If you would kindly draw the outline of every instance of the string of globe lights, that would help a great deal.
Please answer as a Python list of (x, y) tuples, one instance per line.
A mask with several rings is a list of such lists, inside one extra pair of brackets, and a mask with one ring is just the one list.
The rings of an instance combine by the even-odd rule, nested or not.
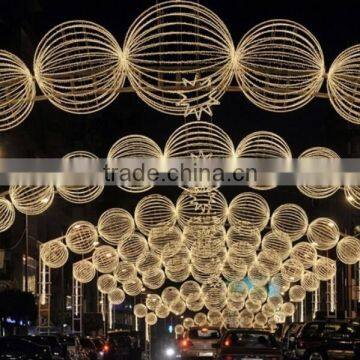
[[(159, 318), (165, 318), (171, 314), (181, 316), (188, 309), (196, 314), (192, 322), (188, 317), (182, 324), (183, 329), (194, 324), (208, 323), (212, 325), (235, 326), (275, 327), (289, 316), (293, 316), (297, 305), (305, 299), (307, 293), (317, 291), (321, 281), (330, 281), (336, 276), (336, 259), (329, 258), (329, 251), (335, 249), (337, 259), (345, 264), (357, 264), (360, 260), (360, 240), (352, 236), (343, 237), (336, 223), (331, 218), (319, 217), (309, 223), (306, 212), (298, 205), (291, 203), (282, 204), (271, 213), (267, 200), (256, 192), (242, 192), (229, 203), (218, 189), (202, 193), (202, 197), (212, 199), (210, 207), (199, 207), (190, 192), (184, 190), (175, 204), (167, 197), (157, 194), (145, 196), (137, 204), (133, 216), (122, 208), (113, 208), (105, 211), (100, 217), (96, 226), (86, 221), (78, 221), (69, 226), (64, 236), (41, 244), (40, 257), (44, 264), (50, 268), (59, 268), (65, 265), (69, 257), (69, 251), (83, 258), (73, 263), (73, 276), (80, 284), (90, 283), (98, 272), (97, 289), (108, 297), (110, 304), (121, 304), (127, 296), (137, 296), (147, 289), (151, 291), (162, 290), (160, 295), (153, 293), (148, 295), (145, 304), (137, 304), (133, 310), (137, 318), (144, 318), (148, 325), (154, 325)], [(176, 285), (164, 287), (166, 280)], [(269, 286), (276, 290), (271, 292)]]
[[(236, 148), (228, 134), (215, 124), (203, 121), (192, 121), (184, 124), (174, 131), (168, 139), (163, 150), (151, 138), (141, 135), (129, 135), (121, 138), (112, 145), (107, 156), (107, 163), (111, 165), (112, 161), (117, 160), (138, 158), (143, 159), (161, 159), (170, 160), (174, 158), (191, 159), (217, 158), (224, 159), (277, 159), (292, 159), (292, 153), (286, 141), (275, 133), (266, 131), (258, 131), (245, 136)], [(15, 221), (15, 209), (26, 215), (37, 215), (42, 213), (50, 207), (54, 200), (56, 193), (70, 203), (79, 204), (89, 203), (97, 198), (103, 193), (104, 185), (54, 185), (34, 186), (12, 185), (9, 190), (0, 195), (0, 232), (8, 230)], [(306, 196), (315, 199), (322, 199), (330, 197), (341, 188), (337, 185), (297, 185), (298, 190)], [(299, 159), (307, 158), (326, 159), (339, 159), (338, 155), (330, 149), (316, 146), (306, 150), (300, 154)], [(207, 206), (208, 197), (201, 193), (214, 187), (205, 181), (203, 187), (191, 186), (185, 187), (201, 208)], [(348, 202), (355, 208), (360, 209), (360, 186), (346, 185), (342, 187)], [(118, 185), (123, 190), (130, 193), (138, 193), (145, 192), (151, 189), (154, 185), (147, 182), (128, 183)], [(74, 151), (64, 156), (64, 159), (74, 159), (78, 158), (93, 159), (98, 159), (96, 155), (86, 151)], [(276, 185), (260, 185), (249, 183), (249, 187), (258, 190), (272, 190)], [(250, 209), (256, 205), (248, 203)], [(6, 198), (7, 194), (10, 199)]]
[[(73, 114), (87, 114), (99, 111), (114, 101), (119, 93), (133, 91), (149, 106), (164, 113), (182, 116), (195, 115), (199, 120), (203, 112), (212, 114), (212, 107), (220, 104), (221, 96), (227, 91), (242, 92), (255, 105), (265, 110), (276, 112), (289, 112), (300, 108), (316, 97), (327, 97), (341, 117), (355, 124), (360, 124), (360, 112), (358, 104), (360, 100), (359, 79), (360, 45), (356, 45), (345, 50), (335, 59), (326, 73), (321, 45), (310, 31), (294, 21), (277, 19), (266, 21), (256, 26), (246, 33), (236, 48), (226, 26), (216, 14), (204, 6), (187, 0), (169, 0), (152, 6), (135, 19), (128, 31), (122, 49), (112, 34), (100, 25), (84, 20), (68, 21), (54, 27), (42, 38), (36, 49), (33, 64), (33, 74), (17, 56), (6, 51), (0, 51), (0, 131), (10, 130), (23, 122), (30, 113), (36, 101), (47, 99), (58, 108)], [(325, 79), (327, 92), (320, 92)], [(36, 83), (40, 89), (43, 95), (36, 95)], [(126, 78), (131, 87), (124, 87)], [(235, 76), (237, 85), (231, 84)]]

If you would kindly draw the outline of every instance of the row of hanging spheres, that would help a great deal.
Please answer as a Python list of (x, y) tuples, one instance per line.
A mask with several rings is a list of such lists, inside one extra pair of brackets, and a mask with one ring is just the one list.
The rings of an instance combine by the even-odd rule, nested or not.
[(289, 20), (269, 20), (256, 26), (246, 33), (236, 48), (226, 26), (218, 16), (204, 6), (185, 0), (170, 0), (152, 6), (136, 18), (127, 33), (122, 49), (111, 33), (101, 26), (88, 21), (76, 20), (63, 23), (50, 30), (41, 40), (36, 50), (33, 66), (34, 76), (18, 57), (6, 51), (0, 51), (0, 131), (8, 130), (20, 124), (30, 113), (36, 99), (36, 83), (48, 100), (60, 109), (73, 114), (86, 114), (98, 111), (110, 104), (117, 96), (127, 79), (138, 96), (148, 105), (164, 113), (185, 116), (193, 114), (200, 118), (202, 111), (211, 114), (211, 106), (217, 105), (235, 76), (239, 87), (250, 101), (262, 109), (277, 112), (288, 112), (304, 106), (317, 95), (326, 77), (327, 94), (336, 111), (345, 119), (356, 124), (360, 123), (358, 82), (360, 77), (360, 45), (356, 45), (345, 50), (337, 57), (326, 73), (323, 52), (316, 38), (303, 26)]
[[(137, 296), (146, 288), (153, 291), (162, 289), (161, 296), (154, 294), (148, 296), (155, 301), (137, 306), (134, 310), (136, 316), (145, 318), (148, 325), (154, 325), (158, 318), (166, 318), (170, 313), (181, 316), (187, 310), (202, 314), (201, 310), (207, 309), (206, 322), (214, 314), (211, 324), (224, 324), (228, 326), (274, 326), (285, 321), (286, 317), (294, 314), (296, 304), (304, 300), (307, 293), (317, 291), (321, 281), (330, 281), (336, 276), (336, 261), (328, 256), (328, 251), (334, 248), (338, 259), (345, 264), (357, 264), (360, 260), (360, 240), (351, 236), (342, 237), (337, 224), (330, 218), (321, 217), (309, 222), (305, 211), (296, 204), (283, 204), (271, 213), (266, 201), (261, 195), (251, 192), (242, 193), (235, 197), (228, 206), (224, 197), (217, 189), (200, 196), (184, 191), (175, 205), (165, 196), (154, 194), (145, 197), (136, 205), (134, 217), (122, 208), (111, 208), (101, 215), (96, 226), (86, 221), (77, 221), (69, 227), (64, 237), (48, 241), (41, 246), (40, 255), (43, 262), (52, 269), (66, 265), (70, 251), (83, 258), (73, 264), (73, 277), (81, 283), (90, 283), (97, 275), (97, 290), (107, 295), (111, 304), (121, 304), (127, 296)], [(180, 285), (164, 287), (166, 279)], [(271, 293), (270, 288), (277, 290)]]
[[(163, 152), (155, 141), (143, 135), (129, 135), (121, 138), (112, 145), (107, 156), (107, 162), (112, 168), (112, 161), (117, 161), (128, 158), (152, 159), (165, 161), (173, 158), (194, 159), (212, 158), (231, 159), (238, 158), (287, 159), (291, 160), (293, 155), (286, 141), (276, 134), (268, 131), (260, 131), (249, 134), (242, 139), (236, 149), (230, 137), (219, 127), (209, 122), (199, 121), (193, 121), (180, 126), (169, 138)], [(14, 185), (9, 188), (10, 201), (4, 196), (0, 197), (0, 232), (8, 230), (15, 221), (15, 209), (27, 215), (37, 215), (42, 213), (50, 207), (54, 199), (55, 189), (53, 185), (43, 186), (22, 186)], [(55, 188), (60, 196), (71, 203), (80, 204), (89, 203), (101, 195), (104, 189), (103, 185), (78, 186), (60, 185)], [(341, 186), (333, 185), (297, 185), (299, 191), (310, 198), (323, 199), (331, 196), (339, 190)], [(332, 150), (324, 147), (312, 147), (300, 154), (299, 159), (322, 159), (339, 159), (339, 155)], [(343, 189), (346, 199), (354, 207), (360, 210), (360, 186), (345, 185)], [(154, 184), (138, 182), (118, 185), (122, 190), (136, 193), (145, 192), (152, 188)], [(71, 161), (78, 158), (93, 160), (99, 159), (96, 155), (86, 151), (75, 151), (64, 156), (64, 160)], [(190, 186), (186, 187), (187, 192), (197, 194), (201, 198), (201, 193), (209, 191), (213, 188), (208, 184), (202, 187)], [(259, 185), (250, 182), (249, 187), (258, 190), (269, 190), (274, 188), (277, 184)]]

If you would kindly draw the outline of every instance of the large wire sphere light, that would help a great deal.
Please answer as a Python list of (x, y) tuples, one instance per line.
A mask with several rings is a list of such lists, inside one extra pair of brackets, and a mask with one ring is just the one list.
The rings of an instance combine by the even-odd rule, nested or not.
[(0, 233), (5, 231), (9, 229), (13, 224), (15, 220), (15, 210), (13, 205), (10, 201), (3, 197), (0, 197)]
[(35, 83), (29, 70), (23, 62), (16, 56), (6, 51), (2, 50), (0, 52), (0, 111), (0, 131), (8, 130), (15, 127), (25, 120), (32, 110), (34, 103), (34, 99), (36, 94)]
[(44, 264), (51, 268), (59, 268), (63, 266), (66, 262), (69, 256), (67, 247), (59, 240), (51, 240), (41, 245), (40, 250), (40, 257)]
[(325, 72), (324, 58), (320, 45), (314, 36), (303, 26), (295, 22), (287, 20), (270, 20), (259, 24), (246, 33), (240, 42), (237, 49), (238, 67), (236, 73), (237, 80), (246, 97), (257, 106), (263, 109), (275, 112), (287, 112), (300, 108), (309, 102), (321, 88)]
[(62, 110), (75, 114), (84, 114), (96, 112), (107, 106), (117, 97), (119, 88), (123, 85), (125, 78), (123, 63), (123, 55), (119, 45), (111, 33), (99, 25), (92, 22), (81, 20), (75, 20), (62, 23), (50, 30), (42, 39), (37, 47), (34, 59), (34, 74), (40, 88), (49, 101)]
[(211, 112), (211, 105), (215, 105), (226, 90), (233, 76), (234, 46), (228, 30), (220, 18), (204, 6), (189, 1), (179, 0), (170, 0), (154, 5), (140, 15), (134, 22), (128, 31), (125, 41), (124, 50), (126, 61), (128, 77), (132, 86), (140, 98), (150, 106), (162, 112), (174, 115), (186, 116), (194, 113), (199, 119), (202, 111)]

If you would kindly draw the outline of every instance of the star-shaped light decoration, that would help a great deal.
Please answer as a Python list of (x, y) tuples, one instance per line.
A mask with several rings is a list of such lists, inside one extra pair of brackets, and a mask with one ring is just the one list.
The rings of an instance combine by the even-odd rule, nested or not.
[[(211, 79), (212, 78), (208, 77), (204, 79), (200, 78), (198, 74), (196, 74), (193, 80), (191, 80), (184, 78), (182, 79), (183, 83), (188, 90), (181, 90), (177, 91), (181, 98), (176, 104), (176, 106), (185, 106), (185, 110), (184, 115), (186, 117), (193, 114), (196, 116), (197, 120), (200, 120), (203, 112), (207, 113), (211, 117), (213, 114), (211, 107), (215, 105), (219, 105), (220, 103), (217, 99), (217, 90), (211, 90), (211, 87)], [(203, 99), (201, 99), (205, 96), (200, 96), (192, 98), (188, 98), (187, 94), (190, 91), (202, 91), (208, 89), (212, 91)], [(195, 102), (200, 99), (202, 100), (199, 104)]]
[(211, 205), (216, 202), (215, 201), (214, 199), (215, 197), (215, 192), (210, 191), (209, 193), (208, 191), (208, 201), (203, 203), (199, 201), (196, 194), (189, 194), (189, 195), (191, 198), (190, 204), (193, 205), (194, 205), (195, 211), (199, 211), (203, 214), (210, 214), (211, 210)]

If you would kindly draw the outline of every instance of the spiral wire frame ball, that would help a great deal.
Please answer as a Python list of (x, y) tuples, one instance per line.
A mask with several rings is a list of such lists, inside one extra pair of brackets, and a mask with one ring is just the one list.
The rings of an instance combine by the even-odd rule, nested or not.
[(134, 22), (128, 31), (125, 41), (124, 52), (126, 56), (128, 76), (132, 86), (140, 98), (151, 107), (168, 114), (184, 116), (195, 114), (199, 120), (203, 111), (212, 115), (211, 107), (218, 104), (221, 97), (232, 80), (235, 49), (230, 35), (226, 27), (220, 18), (204, 6), (188, 1), (170, 0), (154, 5), (140, 15)]
[(358, 79), (360, 75), (359, 65), (360, 63), (360, 45), (355, 45), (345, 50), (335, 59), (330, 68), (328, 73), (327, 88), (331, 103), (339, 115), (348, 121), (355, 124), (360, 124), (360, 109), (359, 105), (360, 97), (360, 92), (358, 88)]
[(257, 248), (260, 246), (261, 240), (261, 235), (260, 231), (256, 229), (252, 230), (247, 229), (249, 228), (245, 228), (234, 226), (230, 226), (227, 232), (226, 237), (226, 242), (228, 247), (235, 243), (247, 242), (253, 245)]
[(177, 220), (180, 226), (183, 228), (190, 225), (225, 225), (228, 209), (227, 202), (223, 194), (214, 188), (212, 191), (199, 192), (195, 194), (185, 191), (180, 195), (177, 201), (176, 206)]
[(134, 277), (123, 283), (123, 289), (126, 294), (130, 296), (137, 296), (142, 292), (143, 286), (142, 282), (139, 278), (135, 277)]
[(274, 288), (278, 290), (280, 294), (282, 294), (289, 290), (291, 284), (289, 280), (284, 278), (281, 273), (282, 272), (279, 272), (271, 278), (270, 283)]
[(174, 329), (176, 335), (180, 336), (183, 335), (183, 334), (185, 330), (183, 325), (179, 324), (177, 324)]
[[(292, 156), (291, 150), (285, 140), (275, 133), (266, 131), (258, 131), (250, 134), (241, 140), (236, 150), (237, 157), (242, 158), (278, 159), (285, 159), (291, 160)], [(266, 178), (266, 184), (258, 185), (250, 179), (249, 186), (254, 189), (261, 190), (269, 190), (276, 187), (276, 180), (271, 178)]]
[(114, 271), (113, 274), (118, 282), (122, 283), (134, 277), (136, 277), (137, 272), (135, 267), (133, 263), (126, 261), (120, 261), (118, 265)]
[(194, 326), (194, 324), (195, 324), (193, 319), (189, 317), (188, 317), (183, 320), (183, 326), (185, 330), (188, 330)]
[[(119, 161), (124, 160), (132, 161), (135, 159), (139, 159), (139, 161), (144, 161), (149, 162), (159, 160), (163, 155), (159, 146), (151, 139), (145, 136), (136, 134), (130, 135), (121, 138), (112, 145), (107, 156), (108, 168), (119, 168)], [(141, 180), (129, 179), (129, 180), (116, 184), (124, 191), (132, 193), (141, 193), (149, 190), (155, 185), (147, 179)], [(159, 166), (156, 162), (153, 166)]]
[(53, 201), (54, 197), (54, 190), (53, 186), (23, 186), (13, 185), (9, 187), (9, 192), (10, 198), (15, 208), (20, 212), (26, 215), (38, 215), (42, 213), (48, 209), (51, 205)]
[[(70, 202), (76, 204), (83, 204), (88, 203), (94, 200), (102, 194), (104, 187), (103, 185), (91, 185), (87, 186), (83, 185), (57, 185), (57, 190), (61, 197)], [(68, 154), (63, 157), (65, 171), (73, 171), (74, 166), (78, 173), (82, 164), (87, 163), (90, 167), (93, 160), (98, 160), (97, 156), (89, 152), (85, 151), (75, 151)], [(80, 160), (76, 160), (81, 158), (81, 162), (79, 163)]]
[(169, 286), (164, 289), (161, 294), (161, 298), (164, 304), (169, 306), (170, 305), (174, 302), (178, 301), (180, 298), (180, 293), (178, 289), (172, 286)]
[(155, 311), (156, 307), (162, 303), (161, 297), (157, 294), (148, 294), (146, 298), (146, 304), (147, 308), (151, 311)]
[(0, 94), (0, 131), (5, 131), (14, 128), (24, 121), (30, 113), (33, 107), (36, 93), (35, 83), (29, 70), (23, 62), (16, 56), (4, 50), (0, 50)]
[[(298, 190), (305, 195), (311, 198), (318, 199), (323, 199), (331, 196), (336, 193), (340, 186), (336, 185), (297, 185)], [(299, 157), (299, 159), (314, 159), (323, 160), (325, 164), (329, 163), (325, 160), (331, 161), (331, 159), (339, 159), (339, 155), (332, 150), (324, 147), (314, 147), (304, 151)]]
[(122, 241), (127, 239), (134, 233), (135, 229), (135, 224), (133, 218), (130, 213), (123, 209), (119, 208), (112, 208), (107, 210), (100, 216), (97, 227), (100, 237), (106, 242), (112, 245), (118, 245)]
[(145, 317), (145, 321), (147, 325), (152, 326), (156, 324), (158, 319), (157, 318), (156, 314), (151, 312), (149, 313), (147, 313)]
[(72, 252), (76, 253), (81, 255), (89, 253), (93, 250), (98, 243), (98, 234), (96, 229), (94, 225), (89, 222), (85, 221), (77, 221), (68, 228), (65, 236), (66, 244)]
[(239, 266), (239, 265), (235, 268), (231, 266), (231, 264), (226, 260), (223, 264), (221, 271), (222, 276), (229, 282), (234, 281), (241, 281), (246, 275), (248, 270), (247, 265), (244, 264)]
[(228, 290), (227, 294), (228, 298), (234, 301), (236, 301), (245, 300), (248, 295), (249, 290), (248, 287), (244, 281), (231, 281), (228, 286)]
[(291, 282), (295, 282), (299, 281), (302, 277), (304, 272), (304, 267), (302, 263), (298, 260), (293, 258), (290, 258), (283, 263), (281, 269), (281, 274), (283, 278), (287, 281)]
[(145, 238), (142, 234), (134, 232), (129, 238), (123, 240), (118, 244), (117, 251), (120, 257), (123, 261), (127, 261), (131, 262), (135, 264), (138, 258), (143, 254), (148, 251), (148, 246), (147, 242)]
[(314, 220), (310, 223), (307, 232), (307, 237), (310, 243), (312, 243), (316, 249), (321, 250), (329, 250), (336, 246), (336, 245), (339, 240), (340, 236), (340, 232), (337, 224), (331, 219), (323, 217)]
[(183, 300), (186, 300), (190, 295), (194, 297), (195, 298), (200, 298), (201, 294), (201, 288), (199, 284), (196, 281), (190, 280), (183, 283), (180, 288), (180, 295)]
[(246, 97), (257, 106), (265, 110), (276, 112), (286, 112), (295, 110), (307, 104), (316, 94), (320, 90), (325, 74), (324, 58), (320, 45), (314, 36), (304, 26), (289, 20), (279, 20), (275, 19), (260, 23), (245, 34), (237, 47), (238, 67), (236, 74), (237, 80)]
[(194, 316), (194, 323), (198, 326), (200, 327), (206, 325), (207, 321), (207, 317), (205, 313), (199, 312)]
[(167, 318), (170, 314), (170, 310), (167, 305), (161, 303), (156, 307), (155, 311), (155, 315), (156, 314), (158, 318), (163, 319)]
[(204, 301), (204, 300), (201, 296), (200, 298), (195, 295), (190, 295), (186, 300), (186, 305), (189, 310), (193, 312), (197, 312), (203, 309), (205, 304)]
[(293, 242), (294, 241), (299, 240), (306, 233), (308, 226), (308, 218), (304, 210), (300, 206), (291, 203), (287, 203), (280, 206), (274, 211), (271, 217), (271, 227), (274, 232), (278, 232), (287, 234)]
[(108, 294), (115, 290), (117, 285), (117, 282), (114, 276), (109, 274), (102, 274), (104, 275), (100, 275), (97, 280), (97, 287), (100, 292), (104, 294)]
[(40, 246), (40, 255), (41, 259), (45, 265), (51, 268), (59, 268), (65, 265), (68, 259), (69, 254), (67, 248), (61, 241), (57, 240), (50, 240)]
[(134, 315), (138, 318), (145, 318), (146, 315), (148, 311), (146, 306), (143, 304), (139, 304), (141, 303), (134, 305)]
[(266, 285), (269, 281), (270, 279), (270, 275), (267, 269), (262, 265), (259, 265), (256, 261), (255, 263), (249, 266), (248, 273), (248, 278), (254, 286), (262, 286)]
[(118, 95), (118, 89), (122, 87), (125, 79), (123, 54), (117, 42), (110, 32), (95, 23), (82, 20), (75, 20), (62, 23), (50, 30), (41, 40), (36, 50), (34, 60), (34, 74), (40, 88), (46, 97), (57, 107), (65, 111), (75, 114), (88, 114), (101, 110), (112, 102)]
[(270, 217), (270, 210), (268, 204), (264, 198), (260, 195), (252, 192), (245, 192), (236, 196), (231, 202), (229, 206), (228, 215), (228, 220), (231, 226), (238, 227), (252, 231), (256, 230), (261, 231), (264, 229), (268, 222)]
[(297, 260), (302, 263), (304, 269), (308, 269), (312, 267), (316, 261), (317, 259), (317, 252), (315, 247), (314, 245), (307, 242), (298, 242), (292, 249), (290, 257)]
[(257, 286), (255, 286), (249, 290), (248, 298), (251, 300), (255, 301), (257, 300), (261, 302), (261, 303), (265, 303), (265, 302), (267, 299), (268, 295), (267, 291), (265, 287)]
[(346, 236), (348, 237), (345, 237), (339, 241), (336, 247), (336, 251), (338, 259), (342, 262), (349, 265), (355, 264), (360, 261), (360, 241), (358, 238), (350, 236)]
[(156, 269), (151, 269), (144, 272), (143, 271), (142, 277), (142, 281), (145, 286), (149, 289), (155, 290), (161, 288), (165, 282), (166, 276), (165, 278), (165, 274), (163, 270), (159, 268), (154, 268)]
[(357, 209), (360, 209), (360, 186), (352, 185), (354, 186), (345, 185), (344, 188), (345, 197), (348, 202), (354, 207)]
[(88, 283), (94, 279), (96, 274), (96, 270), (92, 262), (88, 260), (81, 260), (79, 261), (74, 263), (73, 266), (73, 276), (78, 282), (83, 283)]
[(183, 235), (180, 229), (176, 226), (171, 227), (165, 226), (164, 227), (156, 228), (151, 230), (148, 236), (148, 242), (149, 246), (156, 254), (161, 255), (163, 250), (166, 245), (176, 245), (181, 243), (183, 239)]
[(290, 238), (287, 234), (280, 231), (270, 231), (263, 237), (261, 245), (263, 250), (272, 250), (276, 251), (279, 256), (284, 260), (285, 259), (290, 255), (292, 247), (292, 242)]
[(119, 264), (119, 258), (117, 253), (115, 249), (110, 246), (106, 245), (102, 245), (102, 246), (97, 247), (94, 251), (92, 255), (92, 260), (94, 267), (95, 265), (96, 270), (102, 273), (109, 273), (115, 270)]
[(174, 315), (179, 316), (183, 314), (186, 310), (186, 304), (182, 299), (178, 299), (170, 304), (170, 310)]
[(320, 281), (314, 272), (310, 271), (305, 271), (301, 279), (300, 285), (308, 292), (312, 292), (316, 291), (319, 287), (320, 285)]
[(245, 243), (236, 243), (232, 245), (231, 246), (228, 251), (228, 255), (227, 260), (229, 263), (229, 265), (235, 269), (243, 268), (244, 264), (248, 266), (255, 262), (256, 258), (256, 248), (252, 245), (248, 243), (244, 242)]
[(289, 290), (289, 295), (290, 301), (295, 302), (300, 302), (304, 300), (306, 295), (306, 290), (300, 285), (293, 285)]
[(111, 291), (108, 295), (108, 299), (110, 303), (114, 305), (118, 305), (122, 304), (125, 300), (125, 294), (123, 290), (119, 288), (114, 289), (116, 290)]
[(13, 224), (15, 221), (15, 210), (13, 205), (10, 201), (3, 197), (0, 197), (0, 233), (5, 231), (9, 229)]
[(160, 228), (166, 226), (171, 227), (175, 225), (176, 219), (176, 210), (174, 205), (171, 200), (164, 196), (156, 194), (152, 194), (145, 197), (140, 200), (135, 208), (135, 212), (134, 216), (136, 225), (143, 234), (148, 235), (152, 229)]
[(316, 276), (319, 280), (324, 281), (331, 280), (336, 274), (336, 261), (326, 257), (319, 257), (315, 263), (313, 269), (314, 272)]

